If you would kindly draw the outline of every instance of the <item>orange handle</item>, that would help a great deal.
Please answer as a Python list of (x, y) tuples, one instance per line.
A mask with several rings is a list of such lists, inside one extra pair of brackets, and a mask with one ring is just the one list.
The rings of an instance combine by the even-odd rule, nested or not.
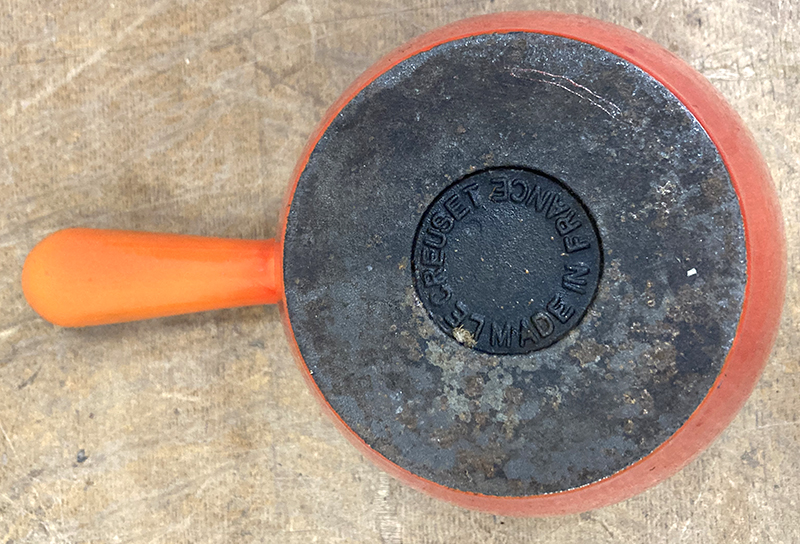
[(23, 290), (30, 305), (48, 321), (66, 327), (75, 327), (115, 323), (224, 308), (277, 303), (282, 297), (279, 245), (274, 239), (257, 241), (96, 229), (66, 229), (48, 236), (33, 249), (26, 260), (22, 275)]

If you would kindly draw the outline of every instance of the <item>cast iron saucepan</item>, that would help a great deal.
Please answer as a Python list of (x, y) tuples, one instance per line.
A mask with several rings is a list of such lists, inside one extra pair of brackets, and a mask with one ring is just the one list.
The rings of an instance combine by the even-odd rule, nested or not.
[(22, 276), (29, 303), (45, 318), (61, 326), (86, 326), (243, 305), (280, 303), (287, 334), (307, 382), (338, 427), (370, 460), (409, 485), (459, 505), (506, 514), (543, 515), (583, 511), (627, 498), (672, 475), (709, 444), (729, 422), (750, 393), (766, 361), (777, 330), (785, 283), (784, 240), (778, 202), (765, 165), (741, 120), (705, 79), (670, 53), (633, 32), (588, 18), (550, 13), (504, 13), (463, 21), (429, 33), (394, 51), (361, 76), (332, 107), (307, 145), (292, 180), (279, 234), (274, 240), (249, 241), (72, 228), (51, 235), (30, 252)]

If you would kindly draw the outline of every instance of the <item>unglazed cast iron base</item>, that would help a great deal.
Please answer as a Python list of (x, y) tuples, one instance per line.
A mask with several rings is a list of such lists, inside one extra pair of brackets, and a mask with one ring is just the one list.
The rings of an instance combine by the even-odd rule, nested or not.
[(706, 81), (662, 48), (629, 31), (581, 17), (527, 13), (494, 15), (462, 22), (417, 39), (371, 68), (334, 106), (307, 148), (291, 192), (282, 245), (286, 327), (310, 385), (345, 434), (373, 461), (413, 486), (460, 505), (507, 514), (543, 515), (581, 511), (624, 499), (666, 478), (700, 452), (729, 422), (754, 385), (774, 339), (785, 273), (779, 213), (764, 165), (741, 123)]

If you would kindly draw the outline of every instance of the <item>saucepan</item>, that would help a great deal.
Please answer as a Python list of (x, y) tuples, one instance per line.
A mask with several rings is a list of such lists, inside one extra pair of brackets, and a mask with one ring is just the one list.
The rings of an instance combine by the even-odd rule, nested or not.
[(776, 334), (784, 292), (786, 263), (780, 210), (767, 168), (741, 120), (702, 76), (660, 46), (624, 28), (574, 15), (529, 12), (496, 14), (458, 22), (422, 36), (392, 52), (363, 74), (331, 108), (305, 148), (291, 182), (279, 232), (274, 240), (236, 240), (108, 230), (67, 229), (52, 234), (33, 249), (23, 268), (23, 287), (30, 305), (47, 320), (64, 327), (80, 327), (245, 305), (280, 304), (287, 335), (305, 379), (334, 423), (370, 460), (412, 487), (461, 506), (504, 514), (547, 515), (584, 511), (625, 499), (669, 477), (702, 451), (729, 423), (752, 390), (769, 355)]

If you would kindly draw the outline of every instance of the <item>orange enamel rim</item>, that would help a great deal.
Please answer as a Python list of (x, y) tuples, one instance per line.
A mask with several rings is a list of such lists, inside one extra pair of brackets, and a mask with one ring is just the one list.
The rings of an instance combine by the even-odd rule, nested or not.
[(420, 36), (386, 56), (359, 77), (329, 110), (309, 141), (296, 168), (283, 212), (279, 246), (282, 254), (289, 209), (297, 184), (313, 150), (333, 120), (353, 98), (383, 73), (407, 59), (444, 43), (476, 35), (495, 33), (526, 32), (554, 35), (587, 43), (617, 55), (648, 73), (673, 93), (700, 122), (716, 146), (727, 168), (739, 201), (744, 223), (748, 275), (742, 312), (735, 338), (720, 373), (706, 397), (681, 428), (648, 456), (605, 479), (569, 491), (525, 497), (497, 497), (456, 490), (422, 478), (398, 466), (367, 445), (335, 412), (317, 386), (304, 362), (290, 323), (285, 298), (281, 302), (283, 323), (297, 362), (308, 385), (335, 424), (366, 458), (399, 480), (434, 497), (468, 508), (506, 515), (543, 516), (575, 513), (602, 507), (631, 497), (657, 484), (675, 473), (706, 448), (732, 420), (753, 389), (767, 361), (777, 333), (784, 296), (786, 272), (785, 243), (779, 203), (767, 168), (752, 137), (739, 117), (708, 81), (681, 60), (657, 44), (627, 29), (586, 17), (546, 12), (508, 12), (478, 17), (457, 22)]

